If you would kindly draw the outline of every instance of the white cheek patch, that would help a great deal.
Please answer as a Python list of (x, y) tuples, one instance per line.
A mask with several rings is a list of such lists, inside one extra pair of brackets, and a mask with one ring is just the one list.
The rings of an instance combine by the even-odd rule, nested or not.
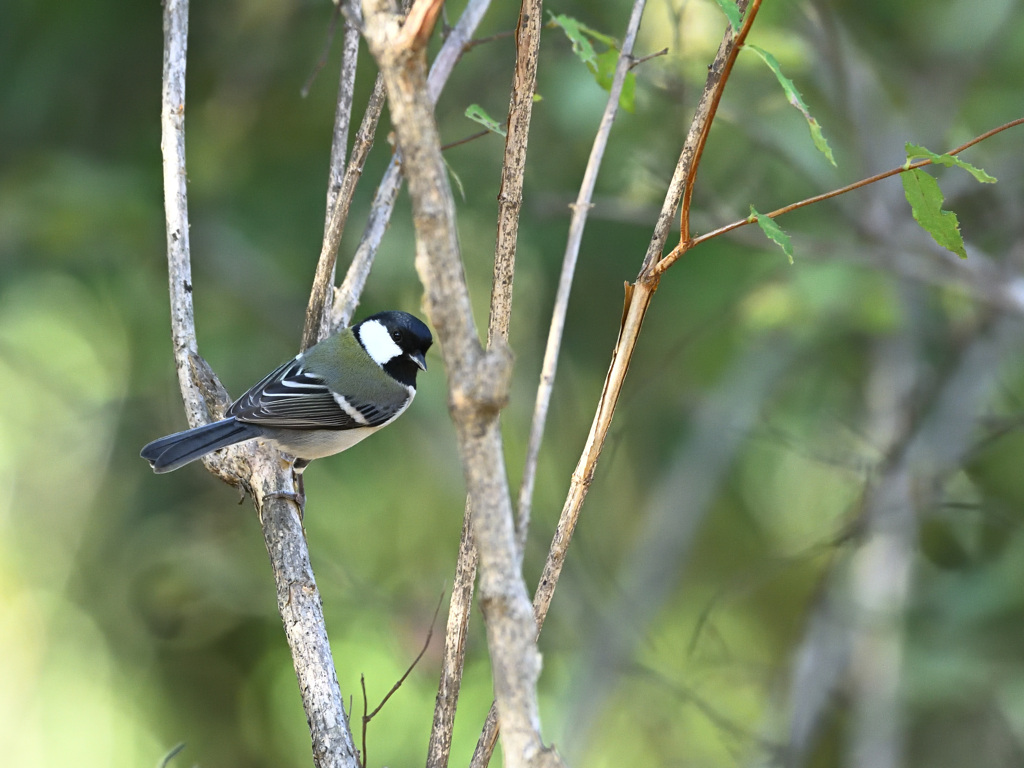
[(376, 320), (365, 322), (359, 327), (357, 332), (363, 347), (374, 361), (381, 366), (403, 354), (401, 348), (396, 344), (383, 324)]

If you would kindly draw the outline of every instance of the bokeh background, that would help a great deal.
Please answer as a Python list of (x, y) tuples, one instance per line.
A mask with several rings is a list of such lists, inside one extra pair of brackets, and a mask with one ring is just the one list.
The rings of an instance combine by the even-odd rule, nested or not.
[[(887, 765), (875, 753), (915, 767), (1024, 765), (1024, 445), (1022, 133), (1016, 128), (964, 155), (1000, 180), (982, 187), (958, 169), (935, 172), (959, 217), (971, 257), (961, 264), (914, 225), (896, 178), (779, 220), (795, 239), (795, 266), (750, 228), (699, 247), (668, 273), (654, 301), (542, 640), (544, 732), (576, 766)], [(308, 737), (254, 510), (197, 465), (157, 478), (137, 455), (142, 443), (184, 426), (169, 344), (159, 143), (160, 3), (13, 1), (0, 5), (0, 753), (6, 766), (150, 766), (185, 741), (173, 764), (228, 768), (309, 765)], [(1024, 9), (1017, 0), (766, 2), (750, 41), (773, 52), (802, 91), (836, 152), (837, 169), (815, 152), (802, 119), (756, 56), (741, 55), (707, 148), (694, 199), (697, 232), (820, 192), (901, 163), (906, 140), (942, 151), (1023, 113)], [(327, 2), (193, 3), (186, 133), (199, 348), (235, 395), (295, 351), (320, 241), (339, 46), (304, 100), (298, 93), (321, 53), (331, 12)], [(308, 470), (306, 524), (343, 689), (361, 713), (360, 675), (374, 706), (418, 652), (455, 565), (464, 493), (436, 354), (413, 409), (390, 430)], [(638, 67), (636, 110), (616, 123), (584, 242), (541, 465), (525, 571), (534, 584), (600, 389), (619, 322), (623, 281), (635, 277), (724, 20), (711, 1), (651, 0), (636, 52), (670, 51)], [(517, 485), (568, 219), (605, 97), (558, 30), (545, 31), (521, 226), (512, 341), (518, 359), (512, 399), (504, 418), (509, 475)], [(502, 142), (491, 135), (446, 153), (458, 185), (460, 234), (479, 323), (485, 322)], [(423, 661), (368, 729), (371, 766), (422, 764), (436, 688), (441, 628)], [(475, 102), (500, 120), (507, 107), (513, 46), (507, 36), (467, 52), (437, 107), (445, 142), (475, 132), (463, 110)], [(403, 196), (356, 316), (389, 307), (420, 311), (408, 205)], [(472, 630), (452, 764), (466, 765), (490, 700), (486, 650), (478, 616)], [(341, 262), (355, 249), (375, 182), (389, 157), (385, 121), (352, 211)], [(622, 36), (628, 2), (549, 4), (607, 34)], [(516, 4), (494, 3), (479, 36), (513, 29)], [(359, 105), (374, 77), (368, 58), (359, 75)]]

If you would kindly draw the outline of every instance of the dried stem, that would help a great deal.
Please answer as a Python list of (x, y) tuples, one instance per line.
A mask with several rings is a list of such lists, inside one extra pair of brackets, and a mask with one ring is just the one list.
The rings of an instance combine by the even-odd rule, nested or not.
[(657, 288), (659, 276), (651, 273), (650, 269), (660, 255), (669, 232), (675, 209), (684, 195), (683, 181), (695, 177), (703, 146), (739, 45), (752, 24), (760, 4), (759, 0), (751, 0), (743, 26), (737, 35), (728, 28), (709, 72), (706, 83), (661, 211), (637, 283), (627, 286), (622, 325), (586, 444), (572, 477), (570, 487), (534, 600), (538, 626), (543, 624), (560, 574), (565, 555), (599, 459), (646, 312)]

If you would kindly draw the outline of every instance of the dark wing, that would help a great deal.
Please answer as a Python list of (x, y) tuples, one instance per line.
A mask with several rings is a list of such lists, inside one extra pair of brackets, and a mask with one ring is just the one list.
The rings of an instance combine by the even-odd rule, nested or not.
[(300, 360), (294, 359), (279, 367), (247, 392), (228, 408), (227, 416), (233, 416), (240, 421), (275, 428), (306, 429), (350, 429), (380, 426), (385, 423), (404, 407), (404, 402), (383, 408), (372, 404), (354, 402), (347, 398), (333, 395), (323, 379), (303, 370)]

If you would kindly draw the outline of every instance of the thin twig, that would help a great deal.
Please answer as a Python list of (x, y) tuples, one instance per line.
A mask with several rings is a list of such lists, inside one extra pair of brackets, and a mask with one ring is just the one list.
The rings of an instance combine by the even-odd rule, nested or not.
[[(910, 170), (933, 164), (932, 159), (923, 159), (910, 164), (902, 165), (860, 180), (839, 188), (786, 205), (767, 214), (770, 219), (793, 211), (849, 192)], [(673, 264), (687, 251), (704, 242), (751, 223), (751, 219), (743, 219), (718, 228), (703, 235), (693, 238), (677, 247), (656, 264), (652, 271), (655, 275), (660, 275)], [(947, 153), (954, 156), (982, 141), (1010, 128), (1024, 124), (1024, 118), (1018, 118), (983, 133)]]
[[(680, 221), (681, 243), (690, 238), (689, 220), (692, 195), (703, 151), (725, 87), (706, 87), (698, 106), (693, 125), (698, 128), (695, 137), (693, 130), (688, 134), (682, 161), (685, 166)], [(727, 54), (723, 59), (716, 58), (709, 75), (709, 86), (715, 78), (723, 85), (728, 80), (737, 56), (752, 26), (760, 7), (761, 0), (750, 0), (748, 8), (744, 8), (745, 2), (739, 2), (740, 11), (745, 14), (740, 30), (733, 36), (731, 26), (722, 42)], [(645, 268), (651, 265), (645, 260)], [(692, 153), (687, 158), (687, 149)]]
[(368, 724), (370, 719), (367, 714), (368, 706), (368, 699), (365, 680), (365, 674), (361, 673), (360, 679), (363, 701), (363, 715), (361, 721), (361, 742), (362, 746), (361, 755), (361, 764), (362, 768), (366, 768), (367, 764), (367, 749), (366, 745)]
[[(337, 242), (333, 242), (331, 253), (336, 254), (358, 182), (361, 177), (366, 160), (373, 145), (386, 97), (383, 80), (378, 74), (359, 129), (354, 139), (350, 160), (337, 198), (332, 223), (338, 222)], [(329, 334), (339, 327), (348, 325), (363, 290), (373, 262), (373, 253), (363, 247), (361, 243), (348, 268), (343, 284), (333, 292), (330, 316), (324, 320), (325, 328), (321, 328), (321, 334)]]
[(320, 55), (313, 68), (302, 87), (300, 93), (303, 98), (307, 98), (311, 90), (313, 83), (327, 62), (336, 31), (337, 22), (341, 15), (341, 4), (335, 4), (332, 11), (323, 48)]
[(484, 129), (459, 140), (446, 144), (441, 147), (442, 152), (455, 147), (474, 141), (493, 132), (489, 131), (491, 130)]
[[(358, 303), (358, 299), (389, 223), (402, 182), (400, 153), (395, 152), (375, 192), (368, 222), (344, 283), (336, 290), (330, 320), (330, 329), (347, 326)], [(434, 104), (460, 56), (462, 47), (472, 36), (490, 5), (491, 0), (469, 0), (458, 22), (450, 32), (431, 66), (427, 81), (428, 92)]]
[[(353, 100), (360, 34), (356, 25), (346, 19), (342, 61), (330, 158), (325, 223), (321, 251), (316, 268), (307, 309), (300, 350), (307, 349), (328, 335), (337, 255), (356, 181), (359, 177), (368, 147), (360, 159), (355, 155), (360, 149), (358, 142), (353, 148), (352, 162), (346, 168), (346, 155)], [(372, 97), (364, 115), (363, 128), (371, 120), (370, 146), (379, 111), (373, 116)], [(334, 19), (336, 19), (340, 6), (336, 6)]]
[(419, 652), (402, 675), (385, 695), (375, 709), (367, 714), (368, 705), (364, 675), (360, 674), (363, 695), (364, 709), (362, 720), (362, 766), (366, 768), (366, 737), (368, 724), (380, 711), (395, 692), (397, 692), (427, 651), (432, 638), (435, 624), (443, 601), (444, 593), (442, 592), (436, 607), (422, 647)]
[(480, 38), (475, 38), (466, 42), (461, 51), (465, 53), (480, 45), (511, 37), (516, 34), (516, 30), (506, 30), (491, 35)]
[(626, 76), (632, 65), (632, 52), (644, 10), (646, 0), (636, 0), (630, 17), (613, 80), (575, 203), (571, 205), (572, 213), (560, 277), (556, 293), (531, 425), (525, 463), (518, 498), (517, 510), (518, 514), (517, 525), (520, 547), (524, 545), (530, 519), (538, 460), (555, 379), (570, 295), (584, 230), (592, 204), (593, 192), (613, 124), (618, 112), (619, 100)]
[(655, 58), (667, 55), (669, 51), (668, 46), (658, 51), (639, 58), (633, 59), (629, 66), (630, 70), (631, 70), (648, 61)]
[(158, 766), (158, 768), (167, 768), (167, 767), (172, 759), (185, 749), (186, 745), (183, 741), (174, 747), (163, 757)]

